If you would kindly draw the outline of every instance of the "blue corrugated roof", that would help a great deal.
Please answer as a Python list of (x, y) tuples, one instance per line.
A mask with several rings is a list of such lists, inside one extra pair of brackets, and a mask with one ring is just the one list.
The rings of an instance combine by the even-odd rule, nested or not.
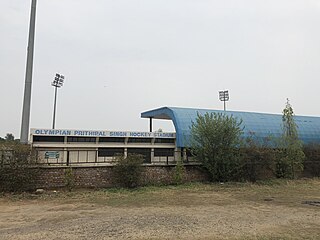
[[(197, 114), (204, 115), (206, 112), (211, 113), (222, 113), (225, 111), (217, 110), (200, 109), (169, 107), (164, 107), (152, 110), (141, 113), (141, 117), (144, 118), (165, 119), (172, 120), (176, 130), (176, 139), (178, 148), (187, 146), (190, 138), (190, 128), (193, 122), (196, 120)], [(272, 114), (249, 112), (227, 111), (225, 113), (243, 121), (244, 133), (244, 137), (247, 137), (254, 133), (256, 138), (263, 139), (270, 136), (279, 137), (282, 132), (282, 115), (278, 114)], [(295, 116), (295, 121), (298, 127), (299, 138), (303, 141), (304, 144), (315, 143), (320, 143), (320, 117), (300, 116)]]

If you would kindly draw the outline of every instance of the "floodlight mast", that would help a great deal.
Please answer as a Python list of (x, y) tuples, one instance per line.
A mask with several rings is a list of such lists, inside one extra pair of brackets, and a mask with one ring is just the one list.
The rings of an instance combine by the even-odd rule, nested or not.
[(51, 84), (51, 85), (55, 87), (55, 92), (54, 103), (53, 118), (53, 122), (52, 129), (55, 129), (55, 123), (56, 107), (57, 93), (57, 89), (63, 86), (64, 80), (64, 76), (60, 74), (56, 73), (54, 80)]
[(21, 126), (20, 137), (20, 142), (24, 144), (28, 144), (29, 131), (29, 127), (31, 103), (31, 99), (32, 79), (33, 65), (34, 43), (35, 30), (36, 10), (36, 5), (37, 1), (36, 0), (32, 0), (31, 7), (30, 22), (29, 31), (29, 35), (27, 53), (27, 60), (26, 67), (25, 84), (24, 95)]
[(219, 97), (220, 101), (223, 101), (224, 103), (224, 111), (226, 111), (226, 101), (230, 100), (229, 99), (229, 95), (228, 90), (223, 90), (225, 91), (219, 91)]

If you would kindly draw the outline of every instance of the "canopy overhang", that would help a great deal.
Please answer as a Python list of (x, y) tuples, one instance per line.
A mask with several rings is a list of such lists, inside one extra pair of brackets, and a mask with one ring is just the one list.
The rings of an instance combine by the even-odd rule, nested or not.
[[(282, 115), (278, 114), (273, 114), (249, 112), (229, 111), (202, 109), (187, 108), (167, 107), (162, 107), (157, 109), (152, 110), (141, 113), (141, 118), (147, 118), (168, 120), (172, 120), (176, 131), (176, 143), (177, 147), (189, 147), (190, 141), (190, 131), (192, 124), (196, 119), (198, 114), (203, 115), (206, 113), (224, 113), (237, 119), (242, 121), (244, 130), (243, 137), (248, 137), (254, 135), (255, 138), (262, 141), (270, 136), (275, 137), (281, 136), (282, 132)], [(316, 143), (320, 144), (320, 117), (302, 116), (295, 116), (295, 121), (298, 127), (298, 132), (300, 140), (305, 144)]]

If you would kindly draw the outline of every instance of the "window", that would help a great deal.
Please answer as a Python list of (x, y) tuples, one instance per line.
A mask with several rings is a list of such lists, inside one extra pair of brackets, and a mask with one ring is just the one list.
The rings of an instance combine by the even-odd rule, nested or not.
[(115, 143), (119, 142), (120, 143), (124, 143), (125, 139), (126, 138), (120, 137), (100, 137), (99, 140), (99, 142), (108, 142)]
[(128, 148), (127, 151), (128, 155), (131, 154), (138, 154), (143, 156), (145, 164), (146, 163), (151, 163), (151, 149), (147, 148)]
[(67, 140), (67, 142), (96, 142), (96, 138), (94, 137), (68, 137)]
[(174, 149), (172, 148), (155, 148), (154, 151), (154, 155), (155, 157), (168, 156), (174, 156)]
[(175, 143), (175, 139), (169, 138), (156, 138), (155, 141), (155, 143), (173, 143), (174, 144)]
[(122, 148), (99, 148), (98, 151), (98, 156), (101, 157), (111, 157), (119, 155), (124, 155), (124, 149)]
[(62, 142), (63, 144), (64, 140), (64, 136), (33, 136), (33, 142)]
[(128, 143), (151, 143), (151, 138), (129, 138), (128, 141)]

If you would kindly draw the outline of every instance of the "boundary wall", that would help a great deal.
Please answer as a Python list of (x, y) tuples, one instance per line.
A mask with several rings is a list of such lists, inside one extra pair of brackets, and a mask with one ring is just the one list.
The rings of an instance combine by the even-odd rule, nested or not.
[[(66, 170), (72, 168), (72, 177), (74, 188), (105, 188), (116, 187), (117, 185), (114, 180), (112, 168), (114, 166), (92, 166), (60, 167), (56, 166), (54, 167), (41, 167), (39, 170), (39, 176), (35, 184), (37, 188), (52, 189), (66, 187)], [(174, 183), (175, 165), (144, 165), (145, 170), (142, 176), (141, 183), (140, 185), (165, 185)], [(203, 182), (209, 180), (208, 175), (197, 165), (184, 165), (186, 170), (184, 182)]]

